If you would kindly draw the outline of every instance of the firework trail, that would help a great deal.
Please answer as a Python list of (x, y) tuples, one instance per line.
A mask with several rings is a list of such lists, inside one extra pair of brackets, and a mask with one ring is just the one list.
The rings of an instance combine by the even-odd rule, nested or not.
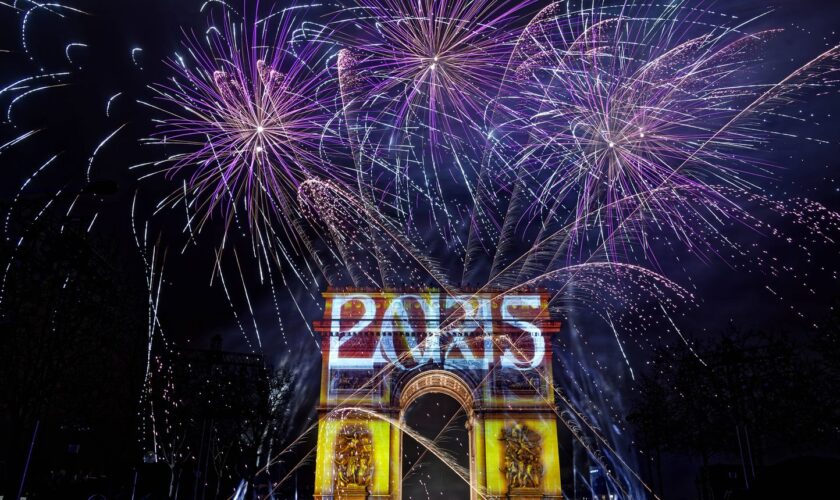
[[(158, 199), (150, 219), (182, 219), (186, 245), (200, 246), (200, 232), (214, 225), (219, 230), (211, 283), (219, 285), (249, 350), (262, 352), (263, 342), (255, 311), (255, 297), (270, 296), (279, 329), (285, 331), (278, 295), (285, 290), (301, 318), (322, 284), (377, 288), (436, 287), (451, 295), (471, 290), (505, 294), (537, 286), (552, 291), (551, 312), (567, 319), (572, 331), (556, 348), (564, 367), (560, 418), (610, 476), (615, 491), (641, 496), (634, 457), (623, 454), (628, 438), (615, 374), (632, 374), (636, 358), (667, 337), (692, 345), (680, 328), (687, 309), (704, 299), (695, 295), (692, 275), (682, 263), (684, 287), (662, 274), (679, 245), (704, 264), (719, 263), (774, 279), (791, 271), (762, 249), (731, 236), (745, 228), (810, 257), (814, 244), (833, 245), (840, 227), (838, 214), (811, 200), (775, 200), (761, 190), (780, 170), (760, 153), (787, 137), (765, 122), (790, 120), (789, 105), (804, 96), (833, 87), (839, 54), (833, 47), (783, 78), (767, 81), (763, 64), (777, 30), (753, 31), (747, 22), (679, 2), (661, 6), (639, 3), (553, 3), (537, 11), (535, 2), (360, 0), (351, 6), (327, 5), (333, 14), (317, 17), (309, 6), (268, 10), (234, 8), (220, 1), (204, 2), (199, 10), (212, 12), (208, 29), (185, 34), (187, 40), (168, 64), (172, 77), (151, 86), (153, 96), (139, 99), (157, 126), (150, 142), (168, 157), (133, 166), (146, 186), (158, 178), (170, 194)], [(164, 248), (149, 244), (153, 230), (132, 205), (132, 227), (145, 266), (149, 300), (149, 345), (142, 405), (149, 408), (156, 392), (167, 392), (167, 368), (154, 353), (168, 350), (159, 315)], [(31, 101), (72, 83), (88, 41), (71, 39), (61, 45), (61, 59), (69, 68), (48, 65), (0, 84), (5, 120), (15, 126)], [(47, 18), (63, 21), (86, 14), (73, 6), (18, 1), (12, 6), (20, 24), (20, 54), (34, 60), (33, 24)], [(21, 185), (4, 219), (4, 238), (20, 246), (26, 232), (15, 232), (20, 198), (62, 161), (48, 155)], [(110, 122), (79, 172), (87, 187), (106, 166), (96, 156), (132, 129)], [(153, 407), (142, 423), (155, 453), (174, 455), (175, 447), (154, 440), (175, 438)], [(37, 210), (36, 219), (49, 209), (71, 214), (80, 196), (65, 186)], [(27, 126), (0, 139), (0, 155), (38, 137), (41, 130)], [(110, 119), (130, 98), (126, 89), (112, 89), (97, 112)], [(804, 230), (805, 239), (781, 232), (757, 213), (771, 213)], [(137, 71), (148, 71), (150, 52), (135, 46), (125, 53)], [(608, 367), (592, 352), (607, 342), (625, 365)], [(14, 253), (4, 269), (3, 288), (13, 267)]]

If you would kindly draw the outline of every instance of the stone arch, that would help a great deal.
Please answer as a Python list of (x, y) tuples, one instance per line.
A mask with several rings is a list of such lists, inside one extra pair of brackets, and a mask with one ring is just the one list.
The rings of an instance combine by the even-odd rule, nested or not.
[[(437, 290), (420, 291), (428, 307), (411, 314), (408, 323), (384, 317), (390, 305), (406, 299), (417, 303), (418, 291), (327, 290), (323, 320), (315, 321), (315, 328), (321, 335), (322, 366), (314, 497), (320, 500), (395, 500), (402, 497), (402, 440), (407, 408), (418, 398), (429, 393), (441, 393), (452, 398), (466, 410), (470, 445), (469, 478), (472, 498), (532, 500), (536, 498), (562, 500), (559, 455), (552, 376), (551, 348), (551, 338), (561, 326), (548, 315), (549, 294), (539, 291), (517, 293), (477, 292), (468, 296), (490, 307), (477, 318), (483, 331), (459, 340), (462, 357), (448, 355), (451, 350), (438, 336), (427, 349), (418, 349), (425, 333), (440, 332), (440, 315), (435, 315), (434, 305), (441, 314), (446, 308), (445, 294)], [(540, 436), (542, 479), (537, 487), (513, 487), (506, 471), (509, 443), (504, 433), (523, 427)], [(373, 465), (373, 475), (357, 487), (341, 489), (338, 479), (336, 459), (338, 439), (363, 426), (371, 432), (373, 446), (359, 448), (369, 454)], [(533, 359), (538, 366), (517, 366), (497, 341), (511, 342), (509, 334), (521, 331), (521, 323), (528, 324), (532, 337), (538, 328), (541, 341), (534, 342)], [(403, 353), (415, 363), (395, 364), (388, 360), (398, 359)], [(334, 418), (335, 410), (362, 410), (363, 416), (344, 411)]]
[(475, 401), (471, 387), (465, 380), (458, 375), (450, 371), (438, 370), (427, 370), (413, 376), (403, 385), (400, 395), (398, 404), (401, 411), (405, 410), (414, 400), (425, 394), (432, 393), (443, 393), (455, 399), (465, 410), (471, 419), (475, 408)]

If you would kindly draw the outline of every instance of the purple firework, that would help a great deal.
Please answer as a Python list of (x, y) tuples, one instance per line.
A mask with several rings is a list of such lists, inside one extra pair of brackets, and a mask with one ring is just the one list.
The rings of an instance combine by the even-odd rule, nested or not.
[(297, 41), (292, 16), (285, 10), (259, 20), (244, 20), (237, 24), (226, 14), (222, 31), (211, 25), (204, 45), (193, 35), (184, 47), (193, 59), (189, 63), (180, 57), (170, 63), (176, 74), (171, 83), (154, 87), (168, 117), (162, 120), (157, 137), (161, 143), (184, 146), (185, 151), (172, 155), (166, 172), (170, 175), (188, 172), (187, 187), (198, 201), (196, 211), (205, 215), (202, 222), (216, 209), (222, 212), (229, 224), (239, 203), (246, 213), (253, 230), (276, 218), (287, 222), (299, 185), (310, 177), (328, 174), (333, 177), (339, 173), (326, 156), (335, 157), (336, 138), (329, 125), (336, 112), (330, 107), (337, 94), (322, 58), (329, 56), (316, 44)]
[(359, 0), (363, 9), (353, 24), (364, 27), (350, 37), (355, 68), (365, 80), (354, 79), (356, 83), (365, 84), (364, 92), (369, 97), (391, 97), (385, 112), (390, 115), (389, 125), (399, 128), (412, 118), (425, 118), (424, 122), (433, 129), (444, 126), (448, 117), (470, 121), (483, 113), (488, 97), (494, 97), (498, 89), (512, 35), (511, 26), (514, 16), (531, 2), (498, 3), (491, 0), (458, 1), (428, 0), (418, 1), (398, 0)]
[(571, 234), (579, 236), (590, 228), (598, 232), (598, 242), (612, 248), (625, 238), (638, 239), (647, 247), (646, 236), (651, 226), (667, 228), (689, 244), (693, 232), (688, 221), (726, 219), (736, 211), (720, 187), (750, 191), (758, 177), (769, 175), (772, 170), (757, 153), (771, 139), (762, 122), (779, 116), (779, 107), (807, 83), (816, 84), (830, 60), (837, 60), (836, 47), (810, 62), (779, 83), (757, 81), (761, 61), (759, 48), (775, 31), (747, 33), (738, 28), (715, 27), (687, 9), (677, 8), (657, 13), (627, 4), (568, 10), (556, 4), (547, 8), (528, 25), (512, 59), (511, 76), (519, 86), (516, 102), (510, 106), (518, 116), (507, 125), (511, 137), (520, 134), (515, 172), (501, 171), (500, 176), (516, 176), (531, 197), (530, 210), (522, 217), (562, 219)]
[(454, 246), (463, 246), (459, 232), (478, 178), (490, 107), (500, 92), (508, 59), (526, 9), (533, 1), (501, 2), (490, 0), (356, 0), (357, 8), (343, 10), (330, 24), (343, 48), (337, 60), (344, 116), (359, 182), (365, 196), (378, 206), (392, 208), (395, 215), (411, 226), (429, 224)]
[(353, 17), (336, 23), (338, 36), (346, 47), (339, 58), (339, 74), (347, 119), (351, 126), (363, 129), (360, 147), (375, 150), (405, 151), (409, 162), (422, 162), (423, 150), (430, 151), (432, 157), (439, 158), (444, 154), (456, 156), (468, 150), (476, 157), (475, 149), (483, 135), (482, 117), (487, 113), (487, 105), (498, 93), (515, 33), (518, 15), (531, 1), (507, 3), (490, 0), (455, 1), (433, 0), (358, 0), (360, 8), (349, 11)]

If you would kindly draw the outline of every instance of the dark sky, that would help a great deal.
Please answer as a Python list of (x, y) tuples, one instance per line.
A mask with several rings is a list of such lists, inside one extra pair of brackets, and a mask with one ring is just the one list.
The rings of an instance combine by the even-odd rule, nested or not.
[[(0, 200), (9, 202), (26, 179), (55, 153), (60, 157), (25, 188), (26, 199), (47, 201), (59, 188), (70, 194), (82, 192), (89, 157), (102, 139), (122, 125), (126, 126), (97, 154), (91, 178), (116, 183), (116, 192), (100, 197), (84, 195), (74, 213), (87, 223), (98, 212), (92, 235), (114, 248), (127, 275), (142, 285), (143, 265), (132, 235), (130, 217), (132, 200), (137, 192), (138, 213), (149, 213), (155, 201), (172, 190), (163, 180), (138, 182), (129, 166), (163, 157), (159, 147), (141, 145), (138, 140), (151, 134), (153, 113), (136, 101), (151, 99), (147, 85), (164, 80), (170, 74), (163, 61), (181, 48), (182, 30), (203, 32), (207, 25), (207, 14), (199, 12), (202, 0), (75, 0), (71, 3), (88, 14), (65, 13), (65, 18), (38, 11), (30, 17), (25, 39), (36, 61), (31, 61), (22, 49), (20, 13), (0, 4), (0, 87), (40, 71), (71, 71), (65, 85), (24, 99), (13, 107), (13, 124), (0, 123), (0, 145), (29, 129), (41, 129), (35, 136), (0, 153)], [(838, 294), (837, 283), (825, 269), (836, 268), (837, 249), (815, 244), (808, 259), (795, 245), (779, 244), (752, 232), (745, 232), (738, 237), (763, 247), (797, 271), (773, 277), (756, 270), (734, 271), (724, 263), (687, 260), (686, 265), (662, 270), (684, 284), (690, 279), (700, 304), (679, 319), (686, 330), (699, 333), (717, 330), (730, 319), (745, 328), (783, 328), (795, 333), (822, 319)], [(169, 250), (161, 314), (164, 326), (174, 338), (203, 347), (213, 334), (222, 334), (226, 349), (248, 350), (219, 285), (209, 286), (213, 260), (212, 247), (218, 232), (212, 228), (183, 254), (182, 214), (171, 213), (172, 220), (154, 219)], [(806, 121), (778, 123), (779, 131), (824, 139), (830, 143), (783, 139), (761, 155), (779, 167), (775, 178), (760, 181), (763, 193), (781, 200), (808, 196), (833, 210), (840, 210), (840, 125), (840, 97), (835, 93), (805, 100), (791, 111)], [(779, 27), (786, 30), (772, 42), (769, 61), (764, 67), (770, 77), (780, 77), (840, 40), (840, 8), (834, 0), (777, 0), (772, 11), (752, 28)], [(272, 299), (266, 293), (251, 297), (258, 324), (263, 325), (264, 350), (275, 363), (299, 366), (308, 377), (317, 372), (318, 349), (304, 325), (321, 313), (303, 291), (291, 290), (302, 302), (306, 317), (300, 319), (287, 299), (283, 304), (285, 340), (277, 331)], [(765, 0), (695, 2), (707, 8), (748, 18), (769, 10)], [(623, 364), (608, 336), (599, 355), (610, 365)], [(0, 112), (4, 121), (10, 97), (0, 95)], [(69, 49), (72, 65), (64, 54), (67, 43), (86, 44)], [(110, 116), (106, 116), (106, 102), (117, 93), (122, 93), (110, 103)], [(767, 290), (767, 285), (781, 292), (782, 299)]]
[[(163, 61), (182, 48), (183, 30), (204, 31), (208, 16), (198, 11), (203, 2), (134, 1), (126, 0), (113, 2), (81, 1), (72, 4), (90, 14), (67, 14), (65, 18), (35, 12), (30, 18), (26, 41), (39, 63), (28, 61), (21, 48), (20, 17), (7, 7), (0, 10), (0, 49), (7, 51), (0, 60), (0, 73), (5, 83), (46, 70), (73, 71), (65, 86), (22, 100), (13, 109), (13, 123), (0, 126), (5, 141), (29, 129), (43, 129), (36, 136), (2, 153), (4, 179), (0, 194), (6, 201), (12, 198), (22, 182), (53, 154), (60, 154), (56, 162), (24, 190), (28, 196), (49, 196), (62, 186), (67, 194), (82, 189), (87, 161), (99, 142), (121, 125), (126, 125), (96, 156), (92, 178), (117, 182), (118, 191), (91, 205), (91, 210), (104, 206), (95, 226), (99, 233), (130, 254), (134, 246), (128, 216), (135, 190), (139, 189), (138, 214), (173, 187), (165, 182), (137, 182), (129, 166), (163, 157), (159, 147), (139, 145), (138, 139), (150, 136), (154, 114), (136, 101), (151, 99), (147, 85), (162, 81), (170, 74)], [(793, 111), (811, 119), (803, 123), (779, 123), (780, 131), (821, 138), (832, 142), (826, 145), (797, 140), (779, 141), (765, 154), (778, 168), (775, 178), (760, 181), (763, 192), (777, 198), (810, 197), (835, 210), (840, 202), (840, 184), (835, 178), (838, 147), (835, 126), (838, 99), (835, 95), (808, 99)], [(786, 31), (774, 40), (767, 71), (781, 77), (840, 39), (836, 32), (840, 11), (826, 0), (776, 1), (775, 10), (753, 25), (755, 29), (782, 26)], [(217, 291), (209, 289), (211, 258), (199, 248), (191, 248), (183, 259), (173, 258), (170, 278), (175, 287), (185, 286), (186, 293), (172, 293), (168, 307), (177, 312), (168, 318), (174, 331), (192, 330), (188, 337), (204, 336), (230, 327), (230, 315), (214, 314), (220, 307), (203, 307), (219, 300)], [(721, 315), (734, 317), (748, 305), (772, 301), (756, 286), (756, 278), (726, 271), (726, 266), (711, 261), (685, 273), (698, 281), (699, 295)], [(725, 11), (745, 19), (769, 10), (766, 1), (741, 1), (737, 2), (698, 2), (699, 6)], [(772, 305), (759, 317), (771, 321), (783, 321), (774, 314), (779, 309)], [(66, 59), (65, 46), (74, 41), (88, 46), (71, 48), (72, 66)], [(122, 94), (111, 102), (110, 117), (105, 116), (106, 101), (117, 93)], [(173, 253), (179, 253), (183, 242), (172, 240)], [(754, 323), (756, 316), (749, 314), (741, 320)], [(181, 220), (173, 222), (173, 229), (180, 230)], [(133, 48), (143, 48), (135, 53), (136, 64), (131, 57)], [(4, 110), (9, 96), (3, 96)]]

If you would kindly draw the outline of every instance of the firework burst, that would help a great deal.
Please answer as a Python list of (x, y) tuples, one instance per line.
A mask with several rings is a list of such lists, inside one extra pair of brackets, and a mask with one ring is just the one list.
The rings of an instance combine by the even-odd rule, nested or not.
[[(206, 47), (193, 36), (184, 46), (192, 58), (189, 63), (179, 56), (169, 64), (177, 73), (170, 83), (154, 86), (162, 109), (168, 116), (160, 122), (156, 143), (185, 147), (185, 151), (172, 154), (164, 171), (169, 175), (187, 174), (187, 189), (196, 200), (194, 211), (202, 215), (202, 223), (218, 208), (229, 226), (238, 205), (243, 207), (251, 228), (260, 228), (270, 221), (288, 222), (298, 187), (309, 177), (323, 175), (339, 179), (342, 172), (335, 161), (337, 141), (330, 125), (335, 113), (328, 106), (332, 79), (326, 74), (318, 45), (296, 42), (292, 16), (282, 12), (261, 20), (236, 23), (226, 13), (223, 31), (213, 26), (208, 31)], [(172, 196), (179, 198), (184, 194), (180, 192)]]
[(389, 126), (398, 129), (423, 124), (429, 127), (430, 137), (455, 131), (453, 120), (459, 121), (462, 127), (470, 127), (483, 112), (487, 101), (498, 89), (508, 49), (506, 45), (512, 37), (510, 26), (515, 14), (530, 2), (517, 2), (512, 7), (485, 0), (470, 2), (461, 1), (449, 2), (433, 0), (418, 2), (399, 0), (371, 0), (361, 2), (363, 14), (356, 20), (366, 26), (353, 40), (352, 51), (354, 55), (342, 69), (352, 73), (347, 76), (348, 87), (361, 86), (366, 99), (390, 97), (382, 112)]
[[(471, 1), (451, 1), (361, 0), (357, 8), (345, 10), (332, 24), (344, 48), (337, 62), (344, 113), (354, 154), (358, 178), (366, 189), (363, 194), (381, 206), (396, 206), (404, 215), (403, 222), (432, 220), (441, 236), (459, 246), (458, 227), (465, 216), (479, 167), (484, 138), (486, 107), (499, 91), (519, 15), (531, 2), (500, 3), (486, 0)], [(441, 198), (448, 198), (455, 203), (440, 203)]]
[[(528, 25), (514, 52), (510, 74), (519, 90), (505, 106), (516, 114), (499, 127), (507, 133), (501, 140), (514, 142), (496, 148), (505, 158), (496, 173), (502, 185), (516, 186), (505, 224), (526, 225), (538, 220), (544, 228), (561, 223), (568, 228), (569, 239), (582, 245), (589, 235), (614, 253), (628, 241), (638, 242), (650, 252), (647, 236), (652, 227), (669, 229), (676, 238), (692, 246), (703, 246), (689, 237), (697, 232), (689, 226), (705, 219), (707, 225), (738, 216), (739, 209), (723, 195), (723, 187), (752, 192), (761, 178), (774, 175), (774, 167), (761, 159), (760, 152), (776, 137), (765, 125), (766, 120), (785, 118), (782, 109), (803, 87), (825, 85), (836, 71), (837, 47), (825, 52), (777, 84), (761, 81), (763, 46), (777, 31), (744, 32), (745, 22), (733, 27), (708, 25), (705, 17), (685, 8), (671, 9), (657, 16), (643, 9), (607, 5), (574, 11), (551, 4)], [(502, 242), (515, 233), (503, 230)]]

